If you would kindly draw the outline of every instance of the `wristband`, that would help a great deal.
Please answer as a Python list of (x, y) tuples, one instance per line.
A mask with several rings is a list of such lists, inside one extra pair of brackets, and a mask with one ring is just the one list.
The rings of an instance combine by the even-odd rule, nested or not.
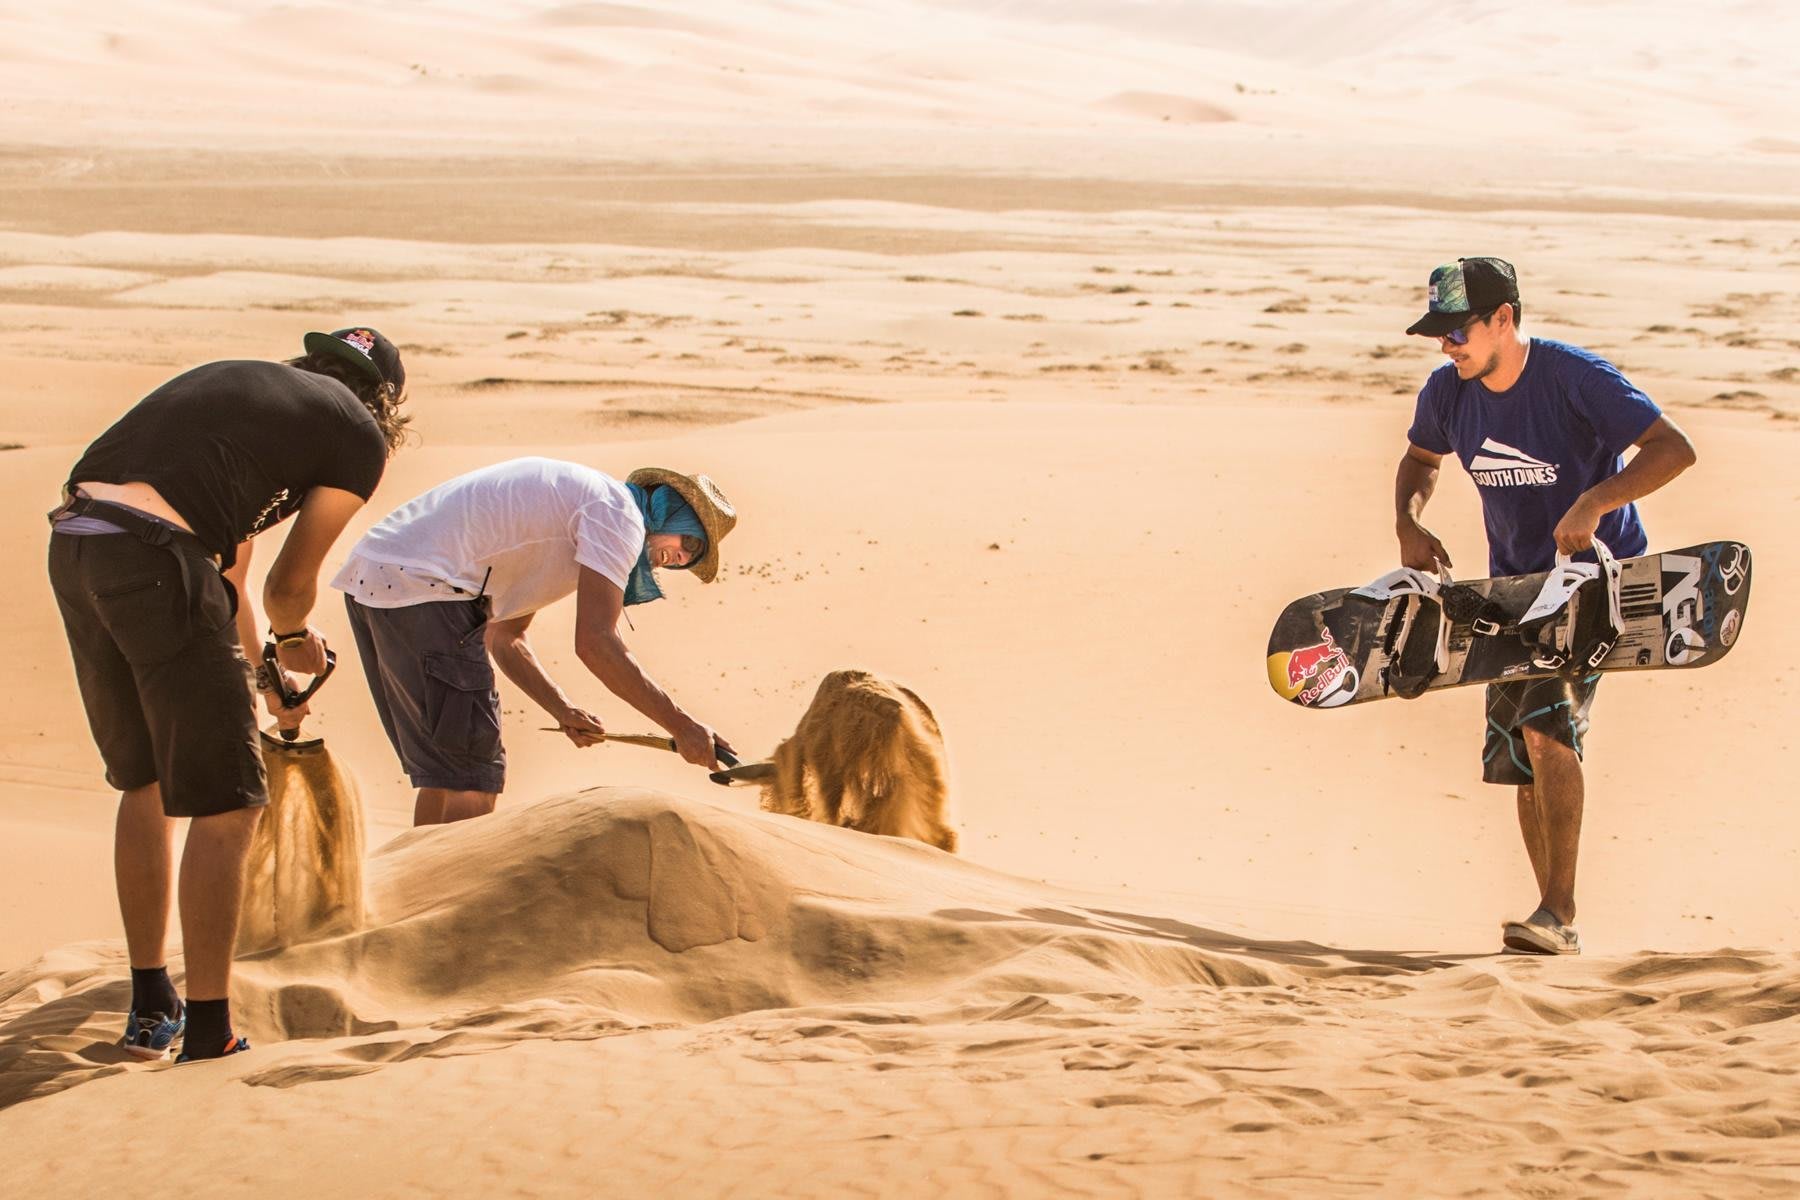
[(271, 626), (270, 637), (278, 647), (307, 641), (309, 634), (309, 630), (304, 628), (298, 632), (286, 633), (277, 632)]

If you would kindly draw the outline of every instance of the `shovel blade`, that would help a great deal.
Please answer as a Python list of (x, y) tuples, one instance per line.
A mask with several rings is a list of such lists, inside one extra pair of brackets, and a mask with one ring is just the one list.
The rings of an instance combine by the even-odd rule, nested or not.
[(323, 740), (321, 736), (300, 737), (297, 730), (282, 731), (272, 728), (260, 731), (261, 744), (265, 752), (272, 751), (289, 754), (303, 754), (317, 752), (323, 748)]
[(725, 786), (741, 782), (760, 782), (775, 775), (775, 764), (765, 762), (737, 765), (725, 770), (710, 773), (709, 777), (712, 782)]

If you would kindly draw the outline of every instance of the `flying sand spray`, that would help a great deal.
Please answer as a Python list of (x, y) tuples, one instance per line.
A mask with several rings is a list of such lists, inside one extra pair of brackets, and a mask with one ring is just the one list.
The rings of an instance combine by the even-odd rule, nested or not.
[[(364, 823), (358, 790), (352, 776), (336, 762), (320, 737), (301, 738), (297, 728), (260, 733), (268, 780), (269, 803), (253, 840), (246, 869), (245, 894), (236, 953), (251, 953), (358, 929), (365, 919), (363, 884)], [(275, 661), (275, 646), (267, 645), (263, 657), (285, 707), (295, 708), (311, 697), (335, 669), (335, 656), (327, 651), (327, 666), (302, 692), (289, 692)]]

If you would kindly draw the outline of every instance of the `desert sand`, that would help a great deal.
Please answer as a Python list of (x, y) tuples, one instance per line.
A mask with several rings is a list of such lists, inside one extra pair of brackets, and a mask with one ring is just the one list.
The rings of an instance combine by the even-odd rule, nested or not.
[[(852, 3), (409, 5), (405, 11), (140, 1), (0, 16), (0, 562), (0, 652), (0, 1175), (7, 1196), (94, 1195), (149, 1178), (186, 1195), (548, 1195), (1793, 1196), (1800, 1183), (1800, 821), (1793, 808), (1800, 351), (1800, 109), (1782, 46), (1800, 42), (1800, 17), (1767, 0), (1710, 13), (1670, 2), (1518, 5), (1453, 14), (1436, 5)], [(446, 476), (521, 453), (711, 473), (743, 514), (715, 587), (676, 578), (626, 638), (678, 700), (754, 756), (786, 737), (826, 671), (865, 666), (916, 688), (945, 730), (959, 854), (776, 816), (665, 754), (617, 744), (576, 751), (506, 692), (509, 785), (496, 816), (422, 832), (353, 661), (319, 696), (312, 725), (361, 786), (370, 852), (364, 929), (240, 960), (233, 1009), (253, 1053), (193, 1068), (134, 1064), (114, 1047), (130, 991), (109, 866), (114, 805), (85, 726), (43, 565), (46, 511), (79, 450), (150, 387), (210, 358), (291, 356), (303, 331), (370, 322), (401, 344), (417, 430), (348, 537)], [(1519, 265), (1528, 329), (1608, 355), (1691, 433), (1700, 463), (1642, 506), (1654, 548), (1732, 537), (1753, 547), (1757, 581), (1740, 648), (1715, 667), (1607, 680), (1589, 741), (1578, 960), (1499, 957), (1497, 926), (1535, 903), (1509, 791), (1481, 784), (1479, 689), (1320, 714), (1271, 695), (1262, 658), (1273, 614), (1297, 594), (1372, 578), (1393, 566), (1392, 473), (1433, 347), (1404, 336), (1431, 266), (1459, 254), (1500, 254)], [(554, 674), (621, 733), (646, 724), (582, 676), (567, 604), (535, 622), (532, 641)], [(1448, 469), (1430, 515), (1465, 574), (1486, 573), (1475, 489)], [(331, 595), (316, 619), (340, 650), (351, 642)]]

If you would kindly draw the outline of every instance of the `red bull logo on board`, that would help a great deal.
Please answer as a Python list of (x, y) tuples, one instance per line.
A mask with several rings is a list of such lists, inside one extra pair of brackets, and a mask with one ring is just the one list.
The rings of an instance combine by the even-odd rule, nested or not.
[(1271, 686), (1286, 699), (1311, 707), (1331, 707), (1346, 703), (1354, 697), (1359, 681), (1359, 676), (1328, 630), (1323, 630), (1323, 642), (1269, 656), (1268, 664)]

